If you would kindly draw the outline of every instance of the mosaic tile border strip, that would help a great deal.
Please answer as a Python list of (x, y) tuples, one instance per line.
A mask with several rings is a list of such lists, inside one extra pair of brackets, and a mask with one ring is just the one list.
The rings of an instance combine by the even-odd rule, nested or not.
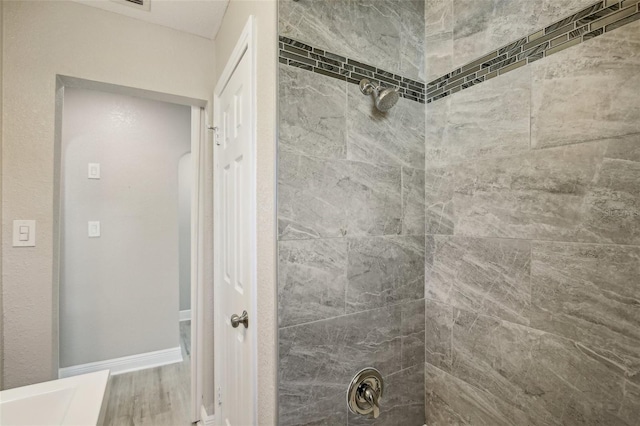
[(601, 0), (586, 8), (530, 35), (504, 46), (445, 75), (428, 83), (425, 102), (430, 103), (523, 66), (600, 35), (640, 19), (640, 0)]
[(425, 103), (426, 87), (424, 83), (398, 75), (371, 65), (356, 61), (352, 59), (317, 48), (290, 38), (279, 36), (279, 62), (285, 64), (321, 74), (357, 85), (361, 79), (367, 78), (375, 84), (398, 87), (400, 96), (416, 102)]

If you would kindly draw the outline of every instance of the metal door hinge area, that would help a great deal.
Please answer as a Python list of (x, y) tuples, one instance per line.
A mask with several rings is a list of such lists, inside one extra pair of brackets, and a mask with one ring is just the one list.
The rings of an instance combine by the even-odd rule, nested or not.
[(215, 126), (207, 126), (207, 129), (214, 132), (213, 133), (214, 141), (216, 145), (220, 146), (219, 129), (219, 127)]

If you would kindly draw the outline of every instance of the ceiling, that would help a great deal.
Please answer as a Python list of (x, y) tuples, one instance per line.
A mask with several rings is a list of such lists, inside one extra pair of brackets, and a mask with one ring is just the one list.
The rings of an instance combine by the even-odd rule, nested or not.
[(149, 0), (150, 10), (142, 10), (119, 1), (107, 0), (73, 0), (80, 3), (144, 21), (161, 25), (210, 39), (214, 39), (222, 21), (229, 0)]

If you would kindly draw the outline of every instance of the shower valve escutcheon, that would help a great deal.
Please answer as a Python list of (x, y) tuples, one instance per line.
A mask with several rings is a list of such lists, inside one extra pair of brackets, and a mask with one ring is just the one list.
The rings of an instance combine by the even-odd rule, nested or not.
[(379, 371), (373, 368), (365, 368), (355, 375), (350, 384), (347, 394), (348, 409), (353, 413), (366, 416), (373, 415), (373, 418), (378, 418), (380, 411), (380, 403), (383, 393), (383, 380)]

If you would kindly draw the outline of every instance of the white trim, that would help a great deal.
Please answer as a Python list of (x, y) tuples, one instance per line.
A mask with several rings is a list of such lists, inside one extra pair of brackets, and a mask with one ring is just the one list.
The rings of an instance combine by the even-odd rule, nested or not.
[(111, 375), (115, 375), (135, 371), (171, 364), (182, 362), (183, 360), (181, 346), (173, 348), (139, 354), (101, 361), (61, 368), (59, 370), (59, 378), (63, 378), (110, 369)]
[[(252, 157), (249, 162), (253, 171), (253, 178), (248, 187), (251, 203), (248, 207), (253, 213), (249, 224), (250, 240), (249, 248), (253, 250), (252, 257), (250, 283), (252, 294), (252, 299), (249, 316), (257, 314), (257, 181), (257, 95), (256, 91), (257, 83), (257, 59), (255, 17), (250, 15), (215, 87), (214, 94), (214, 126), (219, 127), (221, 119), (219, 103), (220, 97), (237, 66), (245, 55), (250, 59), (250, 106), (251, 147)], [(218, 162), (214, 160), (214, 306), (214, 313), (216, 309), (215, 304), (219, 299), (217, 283), (220, 279), (217, 271), (221, 270), (219, 263), (220, 256), (215, 255), (219, 250), (220, 241), (217, 236), (221, 235), (218, 218), (220, 214), (219, 210), (220, 204), (216, 198), (219, 191), (216, 181), (218, 170)], [(258, 418), (257, 411), (258, 403), (257, 374), (258, 356), (257, 333), (252, 333), (253, 344), (252, 363), (252, 387), (253, 393), (251, 401), (247, 401), (247, 409), (252, 410), (256, 422)], [(225, 387), (224, 377), (220, 363), (222, 357), (215, 353), (216, 343), (214, 340), (214, 402), (219, 405), (219, 397), (221, 389)], [(215, 332), (218, 327), (225, 326), (219, 321), (214, 321), (214, 336), (220, 334)], [(214, 159), (217, 146), (214, 142)]]
[(180, 322), (184, 321), (188, 321), (192, 319), (191, 309), (187, 309), (189, 310), (185, 310), (179, 311), (179, 320)]
[(214, 415), (208, 415), (208, 414), (204, 406), (202, 404), (200, 412), (200, 421), (198, 421), (198, 425), (201, 426), (214, 426), (215, 424), (215, 419)]
[(200, 415), (200, 407), (202, 403), (203, 395), (204, 365), (204, 284), (203, 258), (204, 244), (204, 223), (205, 177), (206, 157), (202, 154), (206, 146), (206, 141), (204, 109), (193, 106), (191, 112), (191, 143), (192, 161), (194, 173), (193, 177), (191, 211), (191, 340), (192, 344), (191, 351), (191, 387), (190, 416), (192, 422), (198, 422)]

